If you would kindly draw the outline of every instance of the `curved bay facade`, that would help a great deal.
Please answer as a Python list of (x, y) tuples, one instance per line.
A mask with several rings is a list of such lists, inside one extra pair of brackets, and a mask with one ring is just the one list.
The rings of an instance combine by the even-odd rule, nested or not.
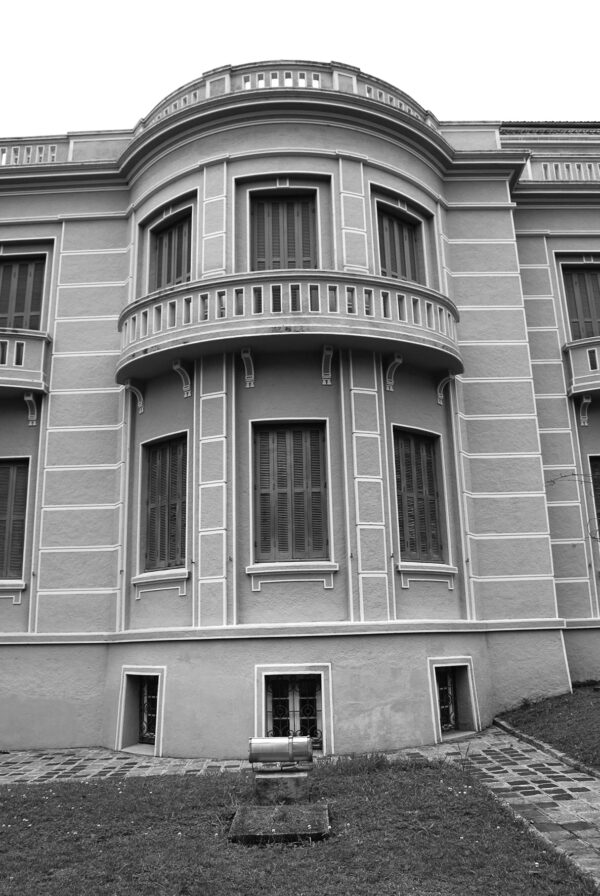
[(597, 520), (600, 474), (595, 397), (600, 381), (596, 344), (600, 336), (600, 144), (597, 126), (441, 122), (401, 91), (348, 65), (276, 61), (214, 70), (169, 96), (132, 130), (0, 141), (0, 614), (4, 748), (97, 745), (169, 755), (244, 757), (249, 735), (309, 734), (323, 753), (384, 749), (429, 742), (486, 726), (496, 713), (521, 701), (566, 691), (574, 680), (598, 678)]

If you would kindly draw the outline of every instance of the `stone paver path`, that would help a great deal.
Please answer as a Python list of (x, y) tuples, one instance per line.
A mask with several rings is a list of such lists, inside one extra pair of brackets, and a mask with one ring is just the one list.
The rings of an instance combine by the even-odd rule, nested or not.
[[(593, 878), (600, 891), (600, 775), (574, 768), (563, 755), (542, 745), (527, 742), (504, 730), (494, 727), (468, 739), (391, 753), (391, 758), (411, 757), (430, 760), (445, 759), (467, 765), (470, 771), (517, 815), (529, 824), (551, 845), (560, 851), (574, 864)], [(198, 775), (231, 773), (250, 768), (249, 762), (242, 760), (183, 759), (163, 758), (127, 753), (117, 753), (104, 749), (70, 749), (0, 753), (0, 785), (19, 783), (33, 784), (99, 778), (118, 778), (161, 775)]]

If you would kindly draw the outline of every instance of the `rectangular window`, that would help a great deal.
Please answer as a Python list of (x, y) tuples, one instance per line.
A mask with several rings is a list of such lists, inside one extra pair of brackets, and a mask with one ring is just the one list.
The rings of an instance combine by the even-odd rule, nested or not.
[(314, 749), (322, 749), (323, 742), (322, 721), (321, 676), (313, 674), (306, 675), (271, 675), (266, 677), (266, 736), (281, 737), (300, 736), (311, 737)]
[(291, 561), (328, 558), (326, 473), (325, 464), (325, 427), (321, 424), (286, 424), (256, 427), (254, 435), (255, 495), (255, 558), (257, 562)]
[(563, 268), (565, 291), (572, 338), (574, 340), (600, 336), (600, 267), (581, 267)]
[(408, 280), (424, 284), (424, 270), (421, 225), (413, 220), (398, 213), (378, 207), (378, 223), (380, 258), (381, 272), (382, 276)]
[(316, 207), (314, 194), (280, 196), (273, 198), (262, 196), (254, 196), (251, 201), (251, 270), (259, 270), (310, 268), (317, 268)]
[(427, 562), (443, 560), (440, 518), (440, 501), (438, 491), (437, 457), (438, 439), (427, 435), (399, 430), (395, 432), (395, 468), (401, 559), (406, 561)]
[(0, 258), (0, 328), (11, 328), (39, 330), (44, 283), (45, 257), (26, 257), (18, 258)]
[(187, 440), (185, 436), (146, 446), (146, 521), (145, 544), (145, 571), (185, 566), (186, 554), (186, 490), (187, 468)]
[(191, 277), (191, 213), (187, 213), (178, 216), (176, 220), (170, 218), (167, 224), (152, 231), (151, 283), (150, 290), (156, 290), (165, 288), (189, 281)]
[(21, 579), (23, 572), (23, 562), (28, 472), (28, 460), (11, 460), (9, 461), (0, 461), (0, 579)]

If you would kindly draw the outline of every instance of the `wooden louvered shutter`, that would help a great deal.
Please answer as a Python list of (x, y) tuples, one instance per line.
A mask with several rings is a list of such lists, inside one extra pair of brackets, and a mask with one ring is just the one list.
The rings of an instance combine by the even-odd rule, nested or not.
[(177, 440), (170, 443), (168, 447), (169, 454), (168, 473), (168, 539), (167, 560), (168, 566), (182, 566), (185, 561), (186, 509), (186, 445), (184, 440)]
[(14, 328), (39, 330), (40, 326), (41, 308), (43, 293), (45, 262), (42, 258), (25, 258), (12, 261), (5, 261), (0, 264), (0, 327), (10, 327)]
[(302, 268), (312, 268), (317, 267), (316, 216), (314, 195), (295, 198), (287, 197), (273, 198), (253, 198), (251, 208), (251, 270), (272, 270)]
[(302, 427), (258, 428), (255, 434), (255, 493), (256, 559), (260, 562), (325, 558), (329, 547), (327, 541), (326, 487), (324, 453), (324, 431), (322, 427)]
[(575, 268), (571, 269), (563, 269), (564, 283), (571, 328), (571, 335), (574, 340), (600, 336), (600, 268)]
[(590, 464), (592, 480), (592, 485), (594, 501), (596, 513), (596, 529), (592, 534), (597, 540), (600, 536), (600, 457), (596, 456), (597, 457), (590, 457)]
[(182, 438), (150, 446), (147, 455), (146, 538), (145, 567), (148, 570), (182, 566), (185, 562), (186, 524), (186, 439)]
[(378, 216), (378, 224), (381, 272), (383, 276), (411, 280), (417, 282), (423, 282), (422, 261), (421, 234), (419, 225), (396, 215), (380, 210)]
[(191, 278), (191, 217), (188, 213), (153, 234), (153, 272), (151, 289), (160, 289), (186, 282)]
[(23, 554), (24, 548), (28, 469), (28, 461), (11, 461), (0, 463), (0, 578), (13, 579), (20, 579), (22, 575)]
[(422, 561), (434, 561), (442, 559), (441, 531), (439, 521), (439, 500), (437, 482), (436, 440), (430, 437), (398, 432), (395, 441), (395, 456), (396, 482), (401, 558), (405, 560)]

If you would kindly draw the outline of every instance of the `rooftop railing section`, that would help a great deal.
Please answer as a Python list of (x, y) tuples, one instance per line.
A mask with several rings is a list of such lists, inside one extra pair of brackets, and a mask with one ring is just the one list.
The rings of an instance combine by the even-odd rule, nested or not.
[(42, 139), (38, 141), (24, 139), (4, 142), (0, 141), (0, 168), (9, 167), (43, 165), (67, 161), (68, 155), (68, 141), (57, 142), (57, 141), (50, 142)]
[(563, 182), (567, 183), (578, 182), (593, 182), (600, 183), (600, 154), (594, 157), (568, 158), (531, 159), (524, 172), (523, 180), (542, 182)]
[(149, 115), (139, 123), (134, 132), (135, 136), (176, 113), (203, 102), (230, 94), (258, 91), (302, 90), (307, 92), (330, 91), (357, 95), (382, 104), (411, 116), (437, 130), (437, 120), (409, 96), (386, 82), (362, 73), (359, 69), (336, 63), (328, 63), (276, 61), (239, 66), (227, 66), (210, 71), (171, 94), (151, 111)]

